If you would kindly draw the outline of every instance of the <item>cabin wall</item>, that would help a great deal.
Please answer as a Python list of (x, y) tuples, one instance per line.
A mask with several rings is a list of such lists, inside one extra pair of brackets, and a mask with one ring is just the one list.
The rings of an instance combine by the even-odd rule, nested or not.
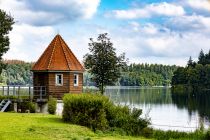
[[(48, 80), (49, 84), (48, 86), (49, 90), (48, 91), (49, 95), (52, 95), (53, 97), (61, 99), (65, 93), (69, 93), (69, 73), (63, 73), (55, 72), (57, 73), (52, 72), (50, 73), (48, 73)], [(63, 74), (63, 85), (56, 85), (55, 80), (55, 75), (57, 74)]]
[[(63, 95), (67, 93), (81, 93), (83, 89), (83, 73), (63, 72), (34, 72), (33, 76), (33, 80), (34, 86), (46, 86), (46, 91), (47, 95), (49, 95), (53, 96), (53, 97), (58, 99), (62, 99)], [(63, 74), (63, 85), (56, 85), (55, 75), (57, 74)], [(79, 76), (79, 81), (78, 86), (74, 86), (74, 74), (78, 74)], [(35, 92), (34, 93), (34, 94), (38, 95), (41, 93)]]
[[(83, 73), (72, 73), (74, 72), (70, 73), (70, 93), (81, 93), (83, 90)], [(79, 76), (79, 81), (78, 86), (74, 86), (74, 74), (78, 74)]]

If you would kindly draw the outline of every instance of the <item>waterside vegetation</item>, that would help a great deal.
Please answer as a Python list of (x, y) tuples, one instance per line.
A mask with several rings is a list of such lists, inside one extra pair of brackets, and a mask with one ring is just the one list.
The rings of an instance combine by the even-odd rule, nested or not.
[(198, 58), (198, 62), (193, 61), (191, 57), (190, 58), (188, 62), (186, 67), (179, 67), (174, 73), (172, 80), (173, 89), (176, 91), (176, 88), (179, 92), (181, 90), (185, 92), (186, 90), (189, 91), (196, 91), (196, 92), (200, 90), (209, 90), (210, 88), (210, 50), (208, 53), (204, 54), (205, 53), (201, 50)]

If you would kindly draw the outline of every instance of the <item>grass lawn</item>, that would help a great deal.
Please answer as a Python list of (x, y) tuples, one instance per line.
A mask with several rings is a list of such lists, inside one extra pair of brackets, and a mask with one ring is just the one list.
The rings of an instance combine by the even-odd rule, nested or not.
[(55, 115), (37, 114), (31, 114), (11, 113), (0, 113), (0, 140), (47, 140), (45, 139), (53, 140), (69, 140), (73, 139), (78, 140), (92, 140), (96, 139), (105, 140), (119, 140), (123, 139), (136, 140), (150, 140), (140, 137), (121, 136), (117, 134), (109, 134), (97, 133), (97, 134), (93, 132), (89, 129), (88, 128), (76, 125), (68, 124), (62, 122), (61, 117)]

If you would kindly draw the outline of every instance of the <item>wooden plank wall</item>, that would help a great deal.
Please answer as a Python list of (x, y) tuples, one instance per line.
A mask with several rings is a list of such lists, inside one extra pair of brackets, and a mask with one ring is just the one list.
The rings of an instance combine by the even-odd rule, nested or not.
[[(70, 93), (81, 93), (83, 90), (83, 73), (70, 73)], [(79, 81), (78, 86), (74, 86), (74, 74), (79, 74)]]
[[(81, 93), (83, 90), (83, 73), (79, 73), (59, 72), (48, 72), (50, 73), (44, 72), (34, 72), (33, 81), (34, 79), (34, 86), (46, 86), (46, 91), (48, 95), (51, 95), (56, 98), (61, 99), (62, 99), (63, 95), (67, 93)], [(55, 84), (55, 75), (57, 74), (63, 74), (63, 85), (60, 86)], [(74, 86), (74, 74), (79, 74), (79, 81), (78, 86)]]
[[(52, 73), (48, 73), (48, 77), (49, 85), (48, 84), (49, 89), (48, 91), (49, 95), (51, 95), (56, 98), (60, 98), (58, 99), (62, 98), (65, 93), (69, 93), (69, 73), (56, 73), (52, 72), (54, 73), (50, 72)], [(56, 85), (55, 82), (55, 75), (57, 74), (63, 74), (63, 85)]]

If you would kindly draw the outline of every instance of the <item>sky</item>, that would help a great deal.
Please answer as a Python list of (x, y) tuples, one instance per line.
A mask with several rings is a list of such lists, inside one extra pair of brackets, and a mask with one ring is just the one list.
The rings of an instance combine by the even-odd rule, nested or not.
[(20, 59), (28, 62), (37, 61), (40, 56), (49, 44), (56, 34), (60, 34), (81, 62), (85, 54), (89, 52), (88, 48), (89, 38), (97, 38), (98, 34), (107, 33), (111, 39), (118, 55), (124, 52), (130, 63), (155, 63), (160, 64), (185, 66), (190, 56), (196, 61), (201, 48), (206, 54), (210, 48), (210, 0), (29, 0), (0, 0), (0, 9), (2, 9), (15, 18), (15, 23), (12, 30), (9, 35), (10, 39), (10, 50), (4, 55), (4, 59)]

